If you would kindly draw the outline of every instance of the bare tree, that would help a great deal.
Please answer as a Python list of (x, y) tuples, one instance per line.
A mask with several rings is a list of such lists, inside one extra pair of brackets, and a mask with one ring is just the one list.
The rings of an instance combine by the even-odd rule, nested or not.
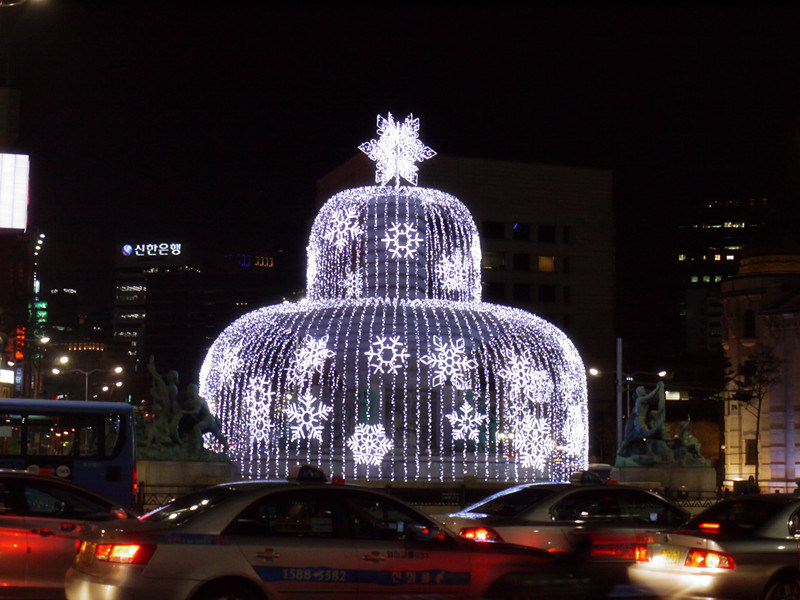
[(780, 371), (782, 360), (777, 357), (770, 346), (759, 343), (754, 348), (747, 359), (728, 377), (732, 399), (741, 401), (756, 417), (756, 455), (755, 482), (759, 482), (760, 450), (760, 426), (763, 402), (769, 393), (770, 388), (780, 381)]

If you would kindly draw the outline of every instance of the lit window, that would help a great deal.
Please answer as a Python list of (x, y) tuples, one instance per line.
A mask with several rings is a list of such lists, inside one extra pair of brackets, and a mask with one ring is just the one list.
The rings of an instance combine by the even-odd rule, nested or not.
[(709, 282), (711, 281), (711, 277), (708, 275), (704, 276), (703, 277), (703, 282)]
[(541, 272), (546, 272), (550, 273), (555, 272), (555, 256), (538, 256), (538, 270)]
[(715, 254), (714, 256), (714, 260), (716, 261), (720, 261), (721, 259), (721, 255), (719, 254)]
[(726, 260), (730, 261), (735, 260), (735, 256), (730, 254), (728, 255), (726, 255)]
[(678, 259), (680, 261), (685, 261), (686, 259), (686, 255), (684, 254), (679, 254)]
[(716, 275), (714, 279), (715, 282), (721, 282), (722, 280), (722, 276), (720, 275)]
[(691, 276), (691, 283), (697, 283), (699, 280), (698, 276)]

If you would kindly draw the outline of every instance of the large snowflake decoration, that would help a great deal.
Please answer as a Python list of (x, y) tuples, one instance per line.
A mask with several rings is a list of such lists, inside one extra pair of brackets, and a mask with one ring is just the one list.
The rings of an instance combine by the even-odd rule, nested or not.
[(219, 365), (219, 377), (222, 382), (232, 380), (237, 372), (239, 372), (243, 364), (243, 361), (240, 355), (242, 344), (237, 344), (239, 345), (226, 347), (220, 360)]
[(387, 118), (377, 115), (377, 132), (380, 137), (361, 144), (358, 148), (368, 155), (370, 159), (376, 162), (376, 182), (383, 186), (394, 178), (398, 187), (400, 178), (404, 179), (413, 185), (417, 185), (417, 173), (418, 169), (415, 163), (431, 158), (436, 155), (435, 151), (425, 145), (418, 139), (419, 125), (419, 119), (414, 119), (411, 113), (402, 123), (394, 121), (392, 114), (388, 113)]
[(453, 438), (456, 440), (468, 440), (477, 441), (480, 429), (480, 427), (488, 422), (488, 416), (479, 412), (472, 407), (469, 402), (464, 401), (459, 410), (446, 415), (451, 424), (453, 431)]
[(336, 247), (341, 249), (345, 247), (350, 241), (364, 232), (360, 223), (358, 207), (351, 206), (338, 210), (332, 217), (328, 223), (328, 227), (324, 237)]
[(409, 355), (399, 336), (392, 337), (376, 337), (372, 343), (370, 349), (364, 353), (368, 357), (370, 366), (375, 373), (397, 373)]
[(289, 427), (292, 441), (300, 439), (316, 439), (321, 442), (322, 423), (327, 420), (333, 408), (320, 402), (313, 394), (306, 392), (294, 403), (286, 408), (287, 419), (290, 423)]
[(547, 372), (537, 368), (535, 361), (525, 353), (517, 354), (505, 352), (506, 363), (498, 373), (506, 382), (510, 396), (518, 400), (529, 400), (535, 404), (539, 404), (547, 401), (553, 390), (553, 383)]
[(520, 457), (521, 466), (538, 470), (543, 469), (553, 449), (553, 440), (551, 436), (550, 427), (545, 417), (537, 417), (531, 414), (526, 414), (514, 427), (514, 446)]
[(384, 429), (381, 425), (377, 425), (357, 424), (354, 433), (347, 439), (347, 444), (353, 454), (356, 464), (379, 465), (385, 455), (393, 446), (390, 440), (386, 437)]
[(405, 223), (400, 223), (394, 222), (391, 228), (387, 230), (385, 237), (381, 239), (394, 259), (411, 258), (416, 254), (423, 239), (419, 235), (417, 229), (412, 225)]
[(364, 276), (363, 271), (359, 270), (354, 271), (347, 274), (341, 283), (346, 298), (359, 298), (363, 296), (364, 286)]
[(465, 263), (465, 256), (461, 253), (457, 252), (449, 256), (445, 257), (436, 265), (435, 272), (444, 289), (452, 291), (458, 291), (467, 289), (468, 285), (469, 271)]
[(249, 417), (247, 425), (250, 435), (250, 439), (256, 442), (264, 442), (268, 440), (272, 424), (270, 417), (270, 410), (274, 397), (271, 383), (266, 376), (250, 378), (247, 383), (244, 398), (245, 403), (248, 409)]
[(333, 356), (333, 352), (327, 348), (328, 336), (327, 334), (321, 338), (317, 339), (309, 335), (305, 336), (301, 344), (295, 354), (295, 358), (292, 370), (292, 378), (298, 386), (305, 380), (311, 378), (315, 372), (322, 372), (325, 364), (326, 360)]
[(439, 336), (434, 336), (433, 341), (435, 348), (434, 352), (420, 358), (422, 363), (430, 366), (434, 373), (432, 380), (433, 386), (442, 386), (449, 380), (456, 389), (465, 389), (470, 386), (467, 381), (468, 371), (477, 367), (477, 363), (473, 360), (467, 358), (465, 354), (465, 343), (463, 339), (443, 343)]

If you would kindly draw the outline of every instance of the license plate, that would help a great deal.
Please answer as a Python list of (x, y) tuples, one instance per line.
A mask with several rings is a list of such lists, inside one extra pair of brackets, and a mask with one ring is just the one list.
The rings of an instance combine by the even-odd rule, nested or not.
[(654, 557), (654, 563), (658, 565), (668, 566), (672, 566), (680, 564), (680, 557), (681, 553), (679, 549), (675, 548), (660, 548)]

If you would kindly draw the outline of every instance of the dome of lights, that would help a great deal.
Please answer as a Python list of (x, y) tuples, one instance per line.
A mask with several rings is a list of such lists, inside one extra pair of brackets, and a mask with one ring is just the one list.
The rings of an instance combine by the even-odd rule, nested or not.
[[(416, 187), (417, 162), (436, 155), (418, 139), (419, 121), (411, 116), (396, 123), (391, 115), (378, 118), (378, 138), (359, 147), (377, 163), (376, 186), (347, 190), (330, 198), (315, 219), (308, 242), (307, 302), (265, 307), (242, 316), (223, 331), (210, 348), (200, 373), (201, 392), (218, 418), (244, 476), (284, 478), (297, 463), (313, 463), (335, 476), (361, 480), (456, 480), (471, 475), (494, 481), (566, 480), (572, 472), (586, 468), (588, 452), (586, 380), (582, 361), (572, 342), (557, 327), (525, 311), (481, 302), (480, 240), (471, 214), (458, 199), (441, 191)], [(401, 187), (401, 178), (413, 185)]]

